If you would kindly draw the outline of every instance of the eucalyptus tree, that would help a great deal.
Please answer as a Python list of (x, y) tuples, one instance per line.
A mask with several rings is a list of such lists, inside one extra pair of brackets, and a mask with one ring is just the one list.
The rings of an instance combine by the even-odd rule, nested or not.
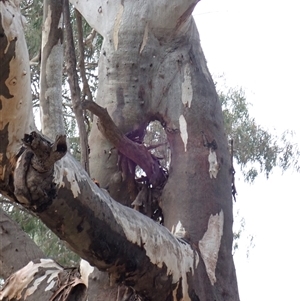
[[(99, 63), (99, 84), (97, 103), (106, 107), (108, 111), (104, 111), (95, 103), (86, 100), (83, 107), (102, 117), (93, 125), (90, 140), (91, 175), (111, 193), (98, 188), (85, 172), (67, 152), (66, 138), (60, 134), (52, 143), (35, 131), (31, 111), (29, 64), (17, 3), (1, 1), (2, 34), (4, 42), (2, 52), (7, 64), (1, 80), (2, 85), (1, 96), (3, 119), (2, 135), (7, 143), (3, 144), (1, 192), (35, 213), (41, 220), (82, 257), (98, 268), (109, 272), (112, 292), (117, 292), (119, 284), (127, 287), (143, 299), (161, 300), (174, 299), (197, 300), (201, 299), (238, 300), (238, 292), (232, 254), (232, 232), (231, 163), (224, 131), (221, 107), (200, 46), (198, 33), (191, 14), (197, 1), (177, 1), (167, 5), (163, 2), (121, 3), (82, 1), (73, 3), (94, 29), (100, 33), (104, 38)], [(155, 190), (157, 204), (161, 208), (164, 220), (164, 227), (137, 211), (120, 205), (130, 205), (139, 192), (134, 173), (136, 163), (143, 168), (147, 176), (144, 184), (147, 190)], [(171, 151), (171, 160), (169, 173), (162, 169), (159, 163), (142, 144), (146, 127), (152, 120), (159, 120), (166, 132)], [(30, 265), (35, 269), (39, 266), (49, 266), (48, 261)], [(19, 118), (11, 118), (17, 114)]]
[[(130, 300), (239, 300), (236, 276), (232, 255), (232, 221), (233, 165), (224, 128), (221, 105), (201, 48), (198, 33), (191, 13), (198, 1), (160, 1), (118, 2), (82, 0), (71, 2), (103, 40), (99, 61), (98, 88), (96, 103), (88, 98), (75, 103), (81, 111), (90, 110), (95, 116), (89, 140), (90, 156), (90, 173), (101, 188), (97, 186), (85, 171), (67, 151), (66, 136), (60, 134), (53, 141), (37, 132), (33, 123), (30, 87), (29, 64), (18, 1), (1, 1), (0, 51), (2, 72), (0, 77), (1, 123), (1, 135), (0, 192), (7, 198), (20, 204), (39, 218), (80, 256), (106, 274), (99, 275), (97, 300), (124, 298)], [(53, 261), (46, 259), (32, 262), (8, 279), (0, 294), (0, 300), (19, 298), (36, 301), (38, 295), (56, 301), (65, 296), (82, 300), (86, 297), (87, 278), (76, 270), (66, 270)], [(160, 123), (166, 135), (171, 155), (169, 165), (165, 169), (157, 157), (148, 151), (157, 145), (143, 145), (148, 125), (154, 121)], [(145, 174), (137, 179), (136, 166), (142, 167)], [(43, 269), (45, 274), (35, 273)], [(128, 208), (134, 204), (135, 210)]]

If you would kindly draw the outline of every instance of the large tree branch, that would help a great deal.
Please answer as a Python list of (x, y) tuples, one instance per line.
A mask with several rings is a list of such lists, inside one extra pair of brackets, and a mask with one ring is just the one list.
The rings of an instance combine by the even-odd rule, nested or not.
[(136, 143), (131, 140), (125, 135), (121, 131), (115, 124), (109, 115), (107, 110), (98, 105), (94, 102), (90, 101), (83, 102), (83, 107), (91, 111), (94, 115), (98, 116), (97, 126), (100, 131), (110, 143), (112, 143), (117, 150), (131, 160), (141, 167), (146, 173), (150, 183), (155, 187), (162, 184), (166, 182), (166, 176), (161, 167), (158, 160), (153, 156), (143, 144)]
[[(23, 190), (26, 194), (24, 205), (38, 215), (45, 224), (64, 240), (81, 256), (100, 269), (109, 272), (112, 283), (122, 283), (133, 288), (142, 296), (154, 300), (164, 300), (180, 287), (184, 294), (188, 294), (187, 289), (187, 276), (193, 272), (198, 263), (198, 254), (186, 243), (177, 239), (168, 230), (136, 211), (123, 206), (112, 200), (106, 191), (98, 188), (74, 159), (68, 154), (54, 164), (53, 168), (43, 162), (52, 162), (53, 152), (60, 151), (62, 155), (65, 149), (64, 141), (58, 138), (56, 143), (52, 144), (34, 132), (29, 135), (25, 135), (25, 145), (32, 154), (27, 160), (27, 165), (18, 164), (17, 172), (22, 174), (27, 178), (21, 185), (27, 184), (27, 189), (15, 187), (20, 203), (24, 200), (20, 195)], [(43, 183), (37, 190), (36, 185), (39, 181)], [(22, 165), (26, 169), (22, 172)]]

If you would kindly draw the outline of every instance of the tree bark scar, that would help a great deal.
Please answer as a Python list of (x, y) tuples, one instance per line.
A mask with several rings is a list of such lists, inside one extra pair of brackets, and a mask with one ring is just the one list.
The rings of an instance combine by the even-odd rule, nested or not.
[(0, 95), (2, 95), (7, 99), (11, 98), (14, 96), (10, 94), (9, 89), (6, 84), (6, 80), (9, 78), (10, 70), (10, 62), (15, 56), (15, 44), (17, 39), (16, 36), (13, 40), (9, 41), (2, 24), (6, 20), (4, 19), (3, 21), (3, 15), (0, 14)]

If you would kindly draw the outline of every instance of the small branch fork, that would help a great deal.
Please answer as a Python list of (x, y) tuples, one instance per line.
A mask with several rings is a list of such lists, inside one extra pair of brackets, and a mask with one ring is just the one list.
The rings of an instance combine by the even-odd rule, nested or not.
[(142, 168), (145, 172), (149, 180), (149, 183), (154, 187), (160, 185), (166, 181), (165, 174), (160, 165), (158, 160), (153, 156), (143, 144), (136, 143), (124, 135), (121, 131), (115, 124), (109, 115), (106, 109), (98, 105), (92, 101), (85, 101), (82, 105), (84, 109), (89, 109), (92, 113), (98, 117), (97, 126), (101, 133), (105, 136), (108, 141), (110, 141), (119, 152), (134, 162)]

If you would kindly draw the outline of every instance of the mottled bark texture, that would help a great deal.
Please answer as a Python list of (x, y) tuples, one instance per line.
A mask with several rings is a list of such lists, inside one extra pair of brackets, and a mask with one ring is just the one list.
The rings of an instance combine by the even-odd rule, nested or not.
[[(45, 256), (41, 250), (16, 222), (11, 219), (1, 208), (0, 211), (0, 277), (5, 279), (27, 265), (30, 261), (39, 262), (38, 258), (45, 258)], [(104, 296), (106, 300), (117, 300), (118, 296), (121, 298), (134, 297), (135, 295), (134, 291), (124, 286), (112, 291), (109, 281), (108, 273), (101, 273), (95, 268), (90, 275), (85, 273), (84, 267), (80, 267), (81, 278), (83, 279), (85, 286), (88, 284), (88, 297), (90, 301), (102, 300), (98, 296)], [(37, 286), (37, 289), (31, 297), (27, 297), (26, 300), (47, 300), (54, 296), (55, 292), (60, 288), (52, 289), (52, 291), (45, 292), (45, 283), (42, 286)], [(78, 283), (79, 287), (73, 290), (77, 293), (80, 292), (77, 300), (83, 300), (86, 294), (80, 294), (85, 292), (84, 288), (81, 281), (76, 282)], [(67, 283), (61, 283), (60, 292), (66, 296), (66, 290), (73, 288), (70, 286), (76, 283), (74, 282), (69, 281), (69, 285), (62, 286)], [(54, 273), (57, 269), (62, 270), (62, 268), (53, 263)], [(39, 267), (41, 277), (46, 270), (47, 269)], [(33, 284), (38, 278), (38, 274), (32, 282)], [(67, 276), (70, 269), (67, 269), (65, 272)], [(32, 267), (27, 270), (27, 274), (34, 267)], [(24, 288), (23, 295), (25, 294), (27, 288)], [(2, 296), (6, 300), (0, 292), (0, 301)], [(12, 285), (9, 291), (12, 292)], [(32, 287), (29, 283), (28, 288)], [(44, 282), (49, 279), (45, 278)], [(15, 281), (14, 285), (18, 285)], [(87, 281), (86, 277), (90, 279)], [(90, 271), (86, 269), (88, 273)], [(131, 299), (136, 301), (136, 299)]]
[(63, 55), (63, 5), (61, 0), (44, 0), (43, 25), (42, 35), (41, 58), (40, 87), (40, 99), (41, 121), (42, 133), (52, 139), (55, 139), (55, 135), (65, 133), (62, 109), (62, 77)]
[(21, 139), (23, 138), (25, 132), (31, 132), (34, 128), (31, 99), (30, 79), (29, 58), (26, 50), (26, 44), (23, 32), (24, 21), (19, 11), (14, 4), (8, 1), (0, 1), (0, 97), (0, 188), (3, 194), (7, 196), (14, 197), (13, 192), (13, 182), (12, 173), (16, 163), (16, 157), (21, 147), (22, 143)]

